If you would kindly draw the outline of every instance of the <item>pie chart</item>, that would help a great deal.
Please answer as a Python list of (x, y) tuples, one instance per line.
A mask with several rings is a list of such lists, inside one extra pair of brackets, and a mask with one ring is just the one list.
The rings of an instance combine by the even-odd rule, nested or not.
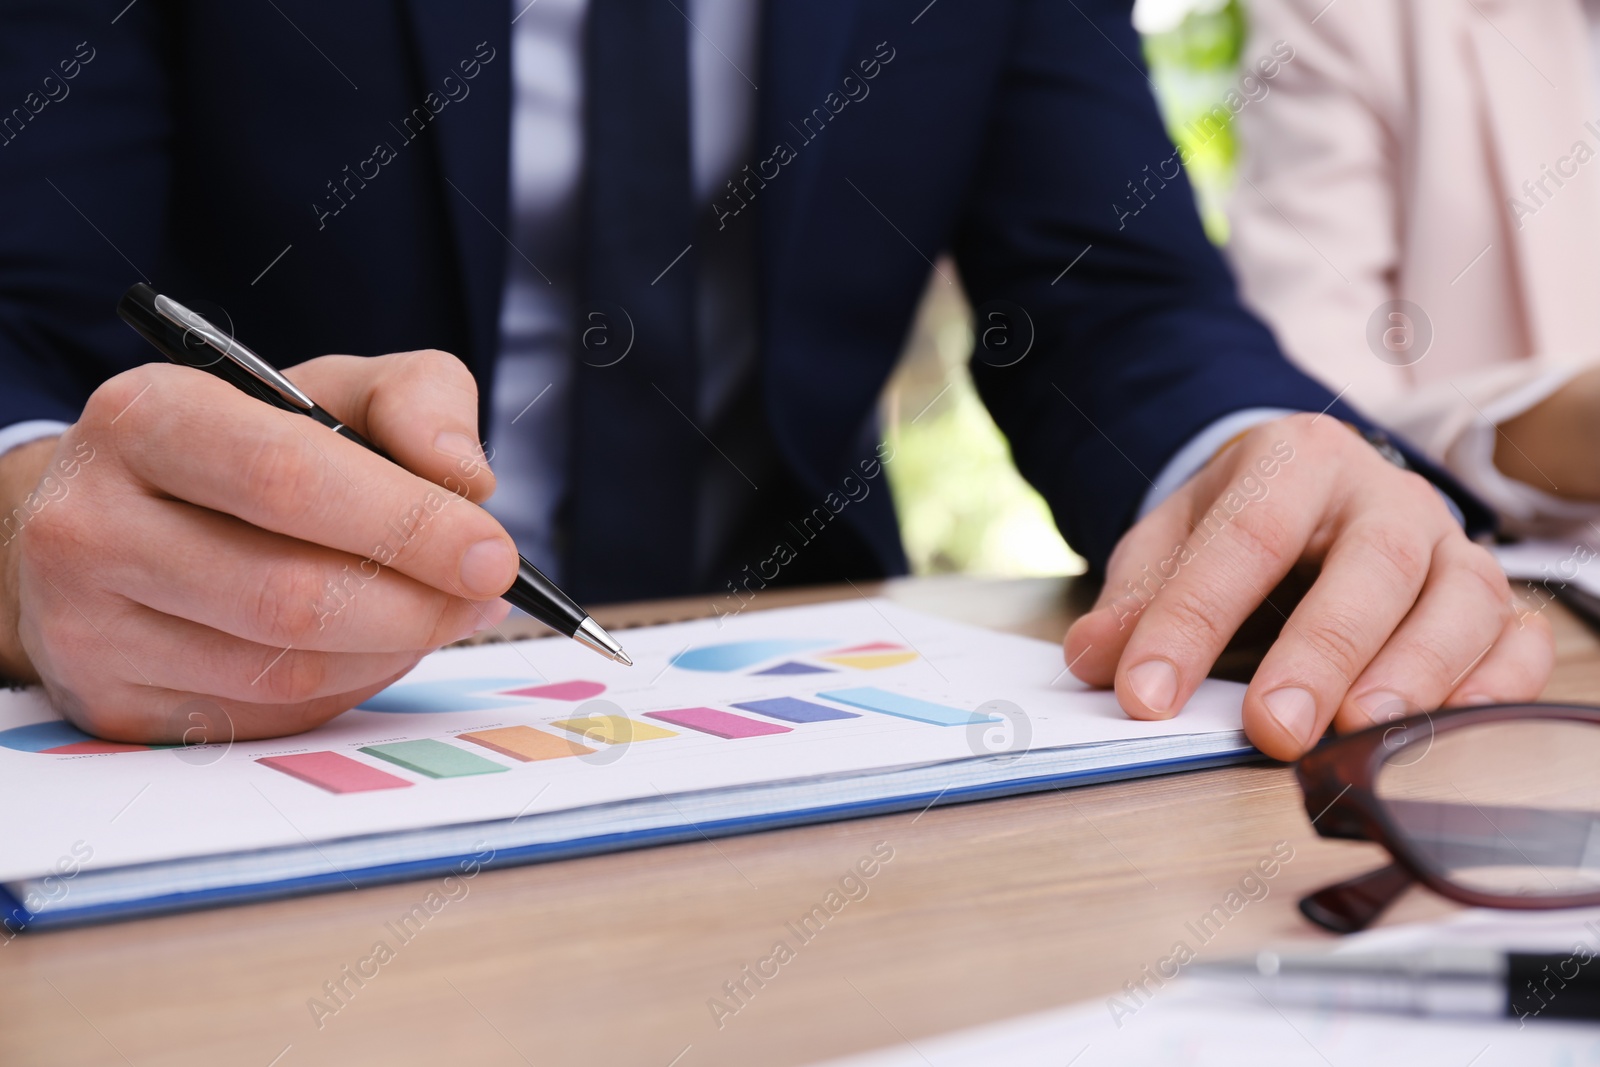
[(100, 740), (91, 736), (62, 720), (50, 720), (0, 731), (0, 746), (14, 751), (62, 755), (92, 754), (150, 750), (154, 747), (171, 747), (133, 744)]

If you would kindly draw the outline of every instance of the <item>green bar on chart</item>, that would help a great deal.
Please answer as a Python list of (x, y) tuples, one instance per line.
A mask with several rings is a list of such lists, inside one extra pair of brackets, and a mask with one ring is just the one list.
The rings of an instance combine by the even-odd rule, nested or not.
[(508, 771), (508, 767), (432, 738), (362, 747), (359, 751), (433, 778), (450, 778)]

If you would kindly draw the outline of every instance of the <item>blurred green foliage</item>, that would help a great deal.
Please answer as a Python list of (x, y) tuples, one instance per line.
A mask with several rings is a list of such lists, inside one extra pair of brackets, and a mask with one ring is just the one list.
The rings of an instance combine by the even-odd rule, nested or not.
[(1230, 0), (1217, 11), (1191, 10), (1175, 30), (1145, 36), (1143, 41), (1146, 60), (1154, 72), (1178, 69), (1222, 71), (1230, 75), (1239, 62), (1246, 29), (1245, 16), (1240, 0)]
[(1144, 50), (1166, 127), (1175, 144), (1184, 149), (1189, 161), (1186, 168), (1207, 232), (1217, 244), (1225, 243), (1228, 231), (1223, 203), (1230, 188), (1239, 145), (1231, 122), (1212, 134), (1215, 125), (1198, 122), (1235, 87), (1247, 28), (1241, 0), (1230, 0), (1217, 11), (1191, 11), (1174, 31), (1144, 36)]
[(890, 435), (896, 451), (889, 478), (900, 518), (903, 538), (916, 574), (959, 572), (1007, 576), (1079, 573), (1085, 565), (1062, 541), (1045, 502), (1016, 472), (1008, 444), (978, 397), (964, 363), (949, 369), (949, 388), (921, 418), (891, 426)]
[[(963, 297), (944, 277), (956, 274), (947, 266), (933, 276), (901, 364), (884, 395), (884, 422), (896, 459), (886, 467), (912, 569), (919, 574), (959, 572), (1003, 576), (1078, 573), (1085, 565), (1061, 540), (1043, 500), (1016, 472), (1007, 443), (974, 390), (967, 365), (973, 346), (972, 314)], [(1196, 120), (1219, 103), (1234, 84), (1247, 27), (1240, 0), (1198, 1), (1172, 30), (1144, 36), (1145, 54), (1169, 136), (1189, 154), (1187, 169), (1208, 234), (1220, 244), (1227, 238), (1223, 205), (1238, 149), (1231, 123), (1208, 136)]]

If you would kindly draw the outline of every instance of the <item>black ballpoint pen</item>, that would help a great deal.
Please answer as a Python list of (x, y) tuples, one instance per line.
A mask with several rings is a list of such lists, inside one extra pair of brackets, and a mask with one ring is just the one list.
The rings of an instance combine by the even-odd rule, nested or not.
[[(344, 437), (382, 456), (380, 449), (320, 407), (269, 363), (213, 323), (142, 282), (131, 287), (118, 303), (118, 315), (172, 362), (208, 371), (254, 397), (281, 410), (306, 415)], [(517, 577), (503, 598), (549, 627), (588, 646), (615, 661), (631, 666), (632, 662), (618, 643), (563, 591), (521, 556)]]
[(1492, 1018), (1600, 1019), (1600, 963), (1586, 970), (1597, 955), (1581, 944), (1572, 952), (1519, 952), (1490, 947), (1459, 945), (1398, 952), (1297, 953), (1265, 951), (1250, 959), (1195, 962), (1186, 973), (1214, 980), (1248, 982), (1252, 997), (1263, 997), (1278, 1007), (1293, 1006), (1332, 1011), (1372, 1011), (1420, 1015)]

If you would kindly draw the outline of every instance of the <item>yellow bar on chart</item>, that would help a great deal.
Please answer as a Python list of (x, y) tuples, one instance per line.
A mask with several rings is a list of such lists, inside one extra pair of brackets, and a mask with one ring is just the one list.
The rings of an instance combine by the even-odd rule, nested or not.
[(557, 721), (552, 725), (581, 735), (586, 741), (610, 744), (621, 744), (677, 736), (677, 732), (617, 715), (597, 715)]
[(896, 666), (911, 662), (918, 658), (918, 653), (911, 651), (894, 651), (890, 652), (874, 652), (831, 655), (818, 657), (824, 662), (853, 669), (874, 670)]

